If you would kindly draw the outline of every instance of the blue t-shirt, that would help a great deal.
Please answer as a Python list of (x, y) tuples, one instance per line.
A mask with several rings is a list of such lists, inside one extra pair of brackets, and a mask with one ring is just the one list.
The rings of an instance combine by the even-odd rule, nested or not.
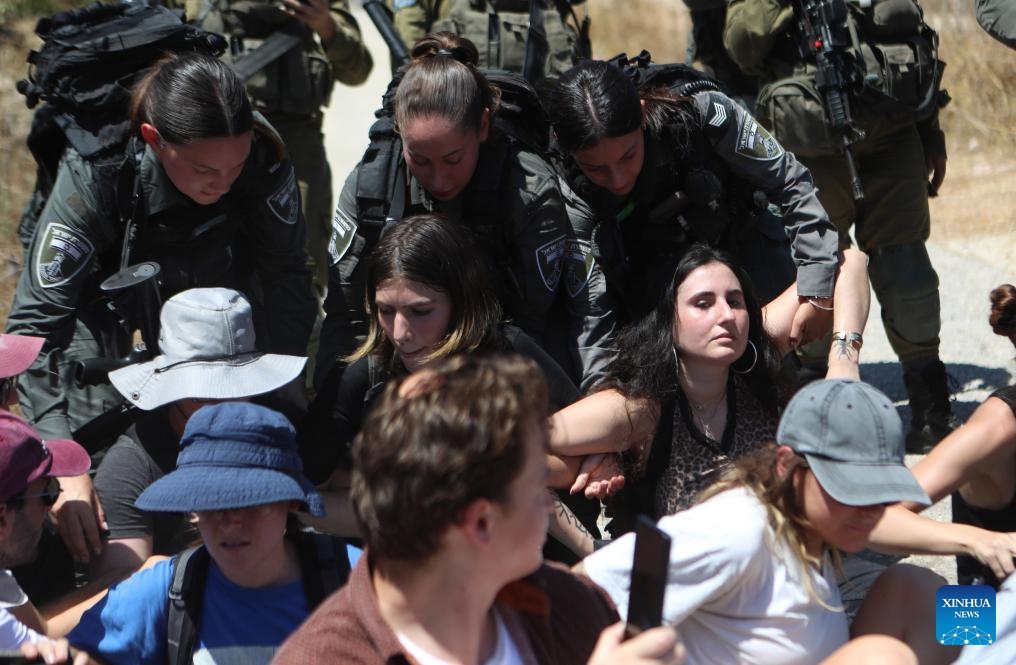
[[(267, 664), (282, 643), (309, 614), (306, 597), (300, 580), (284, 585), (256, 588), (241, 587), (229, 581), (212, 560), (209, 567), (194, 655), (194, 664)], [(68, 637), (70, 644), (111, 663), (165, 665), (167, 661), (167, 622), (168, 590), (172, 579), (174, 557), (136, 574), (112, 588), (107, 596), (84, 614), (81, 621)]]

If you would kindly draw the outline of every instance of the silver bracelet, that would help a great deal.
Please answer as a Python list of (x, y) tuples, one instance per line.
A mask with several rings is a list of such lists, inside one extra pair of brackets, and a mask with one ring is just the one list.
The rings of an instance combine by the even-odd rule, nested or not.
[(863, 347), (863, 337), (861, 333), (855, 332), (838, 331), (832, 333), (832, 340), (850, 345), (853, 348), (858, 351)]
[(814, 297), (808, 297), (807, 302), (817, 309), (825, 311), (834, 311), (834, 306), (825, 306), (818, 303)]

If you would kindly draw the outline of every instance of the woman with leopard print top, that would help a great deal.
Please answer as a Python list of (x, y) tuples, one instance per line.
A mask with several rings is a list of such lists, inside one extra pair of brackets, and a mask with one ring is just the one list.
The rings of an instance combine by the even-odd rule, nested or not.
[[(615, 534), (628, 530), (634, 512), (645, 512), (657, 518), (686, 508), (732, 461), (772, 440), (783, 398), (789, 396), (778, 385), (779, 359), (791, 349), (788, 333), (799, 301), (792, 289), (761, 308), (744, 273), (726, 253), (705, 245), (694, 245), (680, 261), (661, 302), (642, 321), (626, 330), (618, 339), (618, 353), (598, 391), (555, 414), (551, 438), (551, 451), (564, 457), (620, 452), (628, 482), (613, 524)], [(842, 339), (830, 352), (830, 376), (857, 378), (860, 340), (868, 309), (868, 288), (864, 254), (847, 249), (837, 282), (834, 328)], [(580, 473), (572, 491), (584, 488), (589, 498), (610, 494), (626, 481), (601, 464), (590, 474)], [(557, 468), (554, 479), (558, 485), (575, 475)], [(600, 457), (590, 457), (592, 467)]]

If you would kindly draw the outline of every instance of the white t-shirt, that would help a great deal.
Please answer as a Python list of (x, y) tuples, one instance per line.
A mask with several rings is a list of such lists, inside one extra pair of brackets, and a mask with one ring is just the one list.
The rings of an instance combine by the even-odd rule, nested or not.
[(9, 569), (0, 569), (0, 608), (6, 609), (23, 605), (29, 600), (17, 582)]
[[(727, 663), (770, 665), (800, 665), (817, 663), (849, 640), (847, 619), (840, 608), (840, 598), (831, 565), (825, 560), (822, 573), (809, 566), (806, 572), (784, 542), (775, 543), (775, 533), (768, 522), (765, 509), (752, 491), (734, 488), (684, 511), (661, 519), (658, 525), (673, 538), (663, 616), (665, 622), (677, 627), (689, 655), (685, 665)], [(622, 617), (626, 616), (635, 537), (628, 534), (586, 558), (583, 564), (590, 577), (611, 595)], [(808, 574), (815, 594), (833, 609), (825, 608), (809, 594), (802, 575)]]
[(0, 608), (0, 650), (17, 650), (23, 642), (37, 642), (44, 639), (41, 635), (23, 624), (7, 610)]
[[(495, 651), (482, 665), (523, 665), (523, 660), (518, 648), (509, 632), (505, 623), (499, 613), (494, 610), (497, 634), (497, 642)], [(420, 665), (449, 665), (449, 662), (433, 656), (401, 632), (395, 632), (399, 642), (409, 655)]]

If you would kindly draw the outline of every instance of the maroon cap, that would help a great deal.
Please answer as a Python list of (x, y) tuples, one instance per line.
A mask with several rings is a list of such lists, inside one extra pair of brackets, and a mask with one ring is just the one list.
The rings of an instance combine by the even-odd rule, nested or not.
[(0, 379), (18, 375), (27, 370), (38, 355), (45, 340), (41, 337), (7, 334), (0, 334)]
[(91, 463), (88, 453), (76, 442), (69, 440), (50, 440), (43, 442), (37, 432), (24, 420), (6, 411), (0, 411), (0, 500), (5, 501), (23, 492), (30, 483), (41, 477), (75, 476), (84, 474), (89, 470)]

